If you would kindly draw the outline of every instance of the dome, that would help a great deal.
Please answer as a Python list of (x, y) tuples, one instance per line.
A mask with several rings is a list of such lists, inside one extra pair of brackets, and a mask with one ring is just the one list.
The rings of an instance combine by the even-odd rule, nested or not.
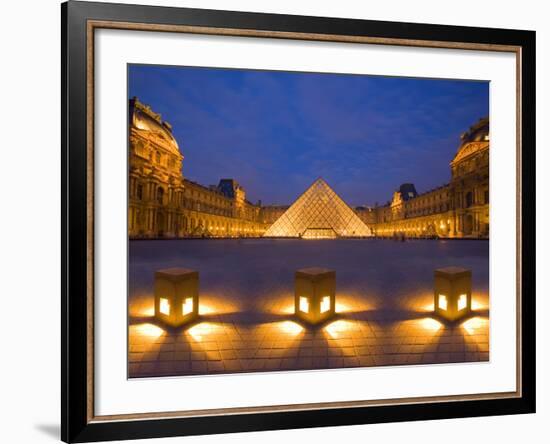
[(152, 132), (157, 136), (168, 142), (166, 147), (171, 148), (171, 151), (177, 154), (180, 154), (178, 144), (172, 133), (171, 127), (168, 122), (162, 121), (160, 114), (154, 113), (149, 106), (140, 103), (137, 98), (130, 99), (130, 112), (131, 126), (139, 130)]
[(461, 143), (453, 160), (451, 163), (456, 163), (476, 152), (482, 148), (477, 144), (470, 144), (473, 142), (489, 142), (489, 118), (485, 117), (480, 119), (477, 123), (471, 126), (468, 131), (461, 135)]
[(471, 142), (482, 141), (489, 141), (489, 121), (488, 117), (480, 119), (477, 123), (470, 127), (469, 130), (461, 135), (461, 146)]

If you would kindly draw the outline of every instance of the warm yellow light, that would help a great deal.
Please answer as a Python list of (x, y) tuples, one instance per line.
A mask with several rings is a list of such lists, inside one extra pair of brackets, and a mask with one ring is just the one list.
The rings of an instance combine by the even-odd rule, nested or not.
[(426, 304), (421, 307), (421, 311), (428, 312), (433, 312), (434, 310), (434, 306), (433, 302)]
[(295, 336), (303, 331), (303, 327), (296, 323), (297, 322), (289, 321), (283, 321), (285, 322), (280, 322), (278, 325), (282, 332)]
[(210, 305), (206, 305), (201, 302), (199, 305), (199, 314), (202, 315), (206, 315), (210, 314), (215, 313), (215, 309), (211, 306)]
[(308, 313), (309, 311), (309, 302), (307, 298), (308, 297), (301, 296), (299, 299), (299, 308), (301, 312)]
[(330, 296), (324, 296), (321, 301), (320, 308), (320, 312), (323, 313), (330, 310)]
[(343, 313), (351, 311), (351, 307), (346, 304), (340, 302), (336, 302), (335, 307), (336, 314), (337, 313)]
[(421, 320), (420, 321), (420, 325), (425, 329), (431, 331), (435, 331), (439, 330), (442, 326), (442, 324), (436, 320), (432, 318), (425, 318)]
[(459, 311), (467, 307), (467, 295), (465, 294), (461, 294), (458, 299), (457, 306), (457, 308)]
[(444, 295), (440, 294), (438, 298), (438, 305), (439, 309), (446, 310), (447, 310), (447, 297)]
[(489, 308), (485, 305), (473, 299), (472, 298), (471, 305), (471, 309), (475, 311), (477, 310), (481, 310)]
[(209, 295), (201, 293), (200, 302), (197, 303), (198, 307), (195, 307), (198, 309), (199, 315), (210, 315), (214, 314), (218, 315), (225, 314), (235, 313), (240, 311), (239, 307), (232, 300), (228, 299), (223, 299), (219, 296)]
[(288, 304), (276, 311), (276, 312), (280, 314), (294, 314), (295, 310), (295, 308), (293, 304)]
[(183, 315), (186, 315), (193, 312), (193, 298), (191, 297), (189, 297), (185, 299), (183, 304), (182, 305), (182, 311)]
[(487, 319), (479, 317), (475, 317), (465, 321), (462, 325), (462, 326), (469, 335), (471, 335), (475, 334), (477, 330), (485, 328), (488, 321)]
[(153, 324), (148, 323), (138, 324), (140, 325), (133, 326), (138, 336), (142, 336), (146, 337), (155, 338), (160, 337), (164, 333), (163, 329)]
[(337, 320), (324, 327), (324, 329), (330, 336), (332, 338), (336, 339), (348, 335), (348, 332), (359, 329), (359, 327), (354, 321), (344, 320)]
[(154, 305), (150, 305), (152, 306), (146, 308), (141, 311), (141, 315), (144, 316), (154, 316)]
[(160, 298), (159, 305), (159, 310), (162, 314), (169, 315), (170, 313), (170, 303), (168, 299), (164, 298)]
[[(347, 295), (339, 293), (338, 298), (334, 303), (334, 309), (336, 313), (344, 313), (363, 312), (370, 311), (374, 309), (374, 305), (369, 299), (368, 304), (366, 301), (367, 295), (362, 294), (360, 295)], [(433, 294), (432, 297), (433, 300)]]
[(208, 322), (202, 322), (196, 325), (195, 325), (186, 331), (193, 337), (193, 339), (199, 342), (209, 335), (214, 334), (219, 334), (221, 329), (220, 325)]
[(136, 304), (136, 306), (130, 306), (129, 308), (131, 317), (151, 317), (155, 315), (155, 310), (154, 301), (152, 304), (145, 306), (140, 306)]

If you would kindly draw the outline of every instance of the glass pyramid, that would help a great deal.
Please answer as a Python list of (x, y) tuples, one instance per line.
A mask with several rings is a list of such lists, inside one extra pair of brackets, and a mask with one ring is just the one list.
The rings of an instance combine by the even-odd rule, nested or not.
[(372, 235), (371, 231), (368, 227), (344, 201), (337, 195), (323, 179), (317, 179), (265, 232), (264, 237), (292, 237), (313, 238), (362, 237), (368, 237)]

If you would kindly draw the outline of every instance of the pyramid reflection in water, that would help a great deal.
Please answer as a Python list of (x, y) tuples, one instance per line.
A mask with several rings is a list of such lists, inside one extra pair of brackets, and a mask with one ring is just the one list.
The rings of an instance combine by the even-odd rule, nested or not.
[(271, 226), (263, 236), (268, 237), (300, 237), (308, 239), (315, 238), (360, 237), (368, 237), (372, 235), (371, 231), (368, 227), (357, 215), (330, 187), (323, 179), (317, 179)]

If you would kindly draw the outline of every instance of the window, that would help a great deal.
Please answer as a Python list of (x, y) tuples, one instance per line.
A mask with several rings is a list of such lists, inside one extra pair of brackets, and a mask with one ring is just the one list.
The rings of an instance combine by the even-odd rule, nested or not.
[(465, 294), (461, 294), (459, 297), (457, 304), (457, 310), (459, 311), (467, 307), (467, 295)]
[(185, 298), (184, 302), (182, 305), (182, 314), (185, 315), (186, 315), (193, 312), (193, 298), (191, 297), (187, 297), (189, 298)]
[(300, 311), (307, 313), (309, 312), (309, 302), (307, 298), (308, 297), (300, 296), (299, 301), (299, 307)]
[(168, 299), (164, 298), (160, 298), (159, 303), (159, 310), (162, 314), (167, 315), (171, 314), (170, 313), (170, 303)]
[(465, 205), (467, 208), (472, 206), (473, 202), (473, 196), (472, 192), (468, 192), (466, 195), (466, 205)]
[(143, 188), (142, 184), (137, 184), (136, 191), (136, 197), (138, 200), (142, 200), (143, 196)]
[(160, 205), (161, 204), (163, 203), (164, 191), (162, 187), (158, 187), (157, 192), (157, 197), (156, 195), (157, 201)]
[(155, 157), (156, 163), (160, 163), (161, 159), (161, 156), (159, 152), (157, 151), (155, 155)]
[(485, 190), (484, 193), (484, 202), (485, 204), (489, 204), (489, 190)]
[(321, 301), (320, 308), (320, 312), (323, 313), (330, 310), (330, 296), (324, 296)]

